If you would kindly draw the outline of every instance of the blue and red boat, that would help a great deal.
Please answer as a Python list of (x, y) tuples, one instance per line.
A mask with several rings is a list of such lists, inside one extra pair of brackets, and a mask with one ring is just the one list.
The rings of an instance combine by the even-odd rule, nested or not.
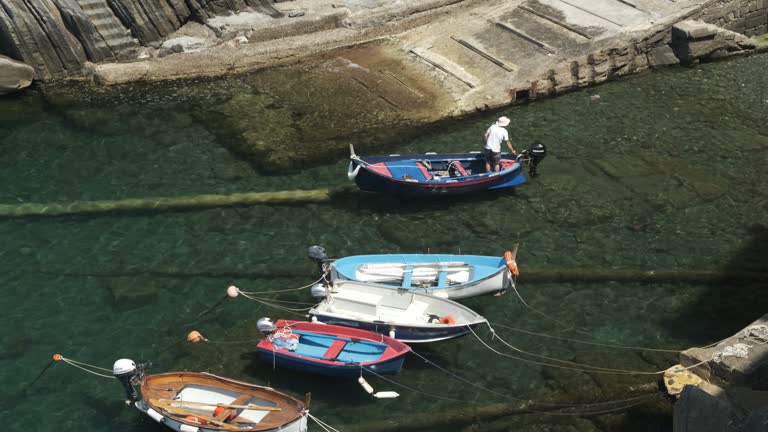
[(276, 366), (329, 376), (350, 377), (359, 377), (361, 373), (394, 374), (400, 371), (403, 365), (405, 356), (410, 350), (409, 346), (393, 338), (364, 330), (315, 322), (280, 320), (273, 324), (269, 318), (263, 318), (258, 321), (258, 329), (268, 336), (258, 343), (257, 347), (260, 358)]
[(536, 144), (518, 156), (502, 153), (499, 172), (486, 172), (484, 156), (479, 152), (441, 154), (429, 153), (421, 155), (397, 155), (362, 157), (355, 154), (354, 149), (350, 144), (350, 164), (348, 170), (348, 177), (357, 184), (360, 189), (367, 191), (388, 193), (406, 196), (453, 195), (488, 190), (512, 188), (526, 182), (521, 162), (530, 161), (530, 173), (535, 176), (535, 166), (545, 157), (544, 145)]

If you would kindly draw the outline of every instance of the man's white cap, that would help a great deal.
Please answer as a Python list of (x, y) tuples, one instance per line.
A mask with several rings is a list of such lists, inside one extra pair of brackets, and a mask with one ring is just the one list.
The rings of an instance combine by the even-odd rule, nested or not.
[(510, 119), (504, 115), (497, 120), (496, 125), (503, 127), (507, 126), (510, 122)]

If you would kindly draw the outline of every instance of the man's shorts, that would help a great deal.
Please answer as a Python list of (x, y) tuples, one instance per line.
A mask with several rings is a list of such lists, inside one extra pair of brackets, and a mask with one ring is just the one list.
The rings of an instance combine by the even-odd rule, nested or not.
[(487, 163), (493, 167), (500, 164), (501, 158), (501, 153), (499, 152), (494, 152), (491, 150), (486, 148), (485, 151), (485, 159)]

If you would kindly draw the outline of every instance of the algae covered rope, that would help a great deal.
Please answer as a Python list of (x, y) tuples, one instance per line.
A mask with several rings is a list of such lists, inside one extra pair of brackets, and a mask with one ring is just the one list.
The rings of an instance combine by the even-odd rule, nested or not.
[(266, 192), (252, 192), (229, 194), (212, 194), (172, 197), (137, 198), (118, 200), (80, 201), (57, 203), (42, 203), (0, 204), (0, 218), (10, 218), (34, 216), (57, 216), (81, 214), (90, 214), (127, 211), (145, 211), (168, 210), (205, 208), (275, 204), (322, 203), (331, 201), (334, 190), (326, 188), (322, 189)]

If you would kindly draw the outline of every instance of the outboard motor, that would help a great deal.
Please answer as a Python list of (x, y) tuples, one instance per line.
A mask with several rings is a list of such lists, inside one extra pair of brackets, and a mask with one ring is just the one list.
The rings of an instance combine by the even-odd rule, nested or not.
[(257, 328), (262, 334), (267, 335), (272, 334), (277, 328), (270, 318), (266, 317), (258, 319), (257, 324)]
[(133, 360), (127, 359), (118, 359), (113, 366), (113, 375), (119, 380), (126, 390), (126, 396), (129, 403), (138, 401), (139, 399), (138, 393), (135, 387), (140, 384), (143, 377), (143, 369), (141, 365), (138, 366)]
[(528, 150), (528, 157), (530, 158), (529, 165), (529, 172), (530, 176), (534, 177), (538, 175), (537, 168), (546, 156), (546, 146), (542, 143), (533, 143)]
[(312, 260), (317, 263), (322, 272), (323, 270), (323, 264), (329, 259), (323, 247), (318, 245), (313, 245), (308, 248), (308, 257)]
[(537, 168), (546, 156), (546, 147), (541, 143), (533, 143), (528, 149), (524, 150), (518, 155), (516, 159), (519, 163), (528, 162), (529, 166), (529, 175), (533, 177), (538, 176)]
[(311, 296), (318, 298), (324, 298), (328, 296), (330, 290), (328, 285), (323, 283), (315, 283), (311, 288)]

